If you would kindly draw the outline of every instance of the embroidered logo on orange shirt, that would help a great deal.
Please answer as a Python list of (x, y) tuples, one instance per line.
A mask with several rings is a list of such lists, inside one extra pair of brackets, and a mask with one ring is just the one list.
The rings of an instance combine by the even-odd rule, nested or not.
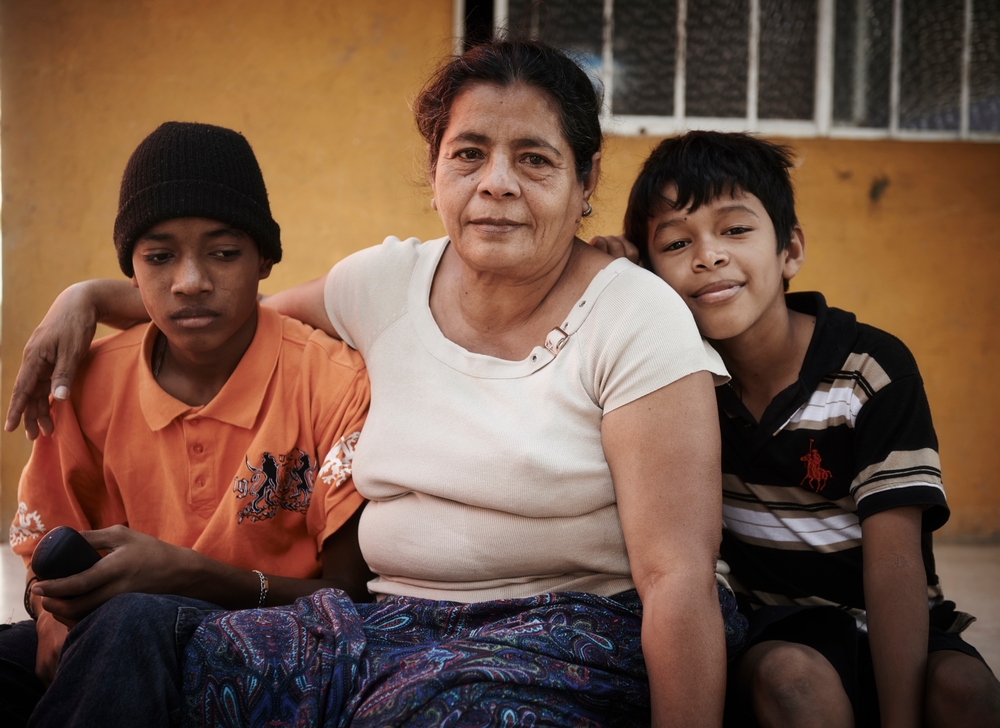
[(813, 447), (814, 439), (809, 439), (809, 452), (799, 459), (806, 464), (806, 473), (799, 486), (808, 484), (810, 488), (815, 492), (820, 492), (824, 489), (827, 482), (832, 475), (831, 471), (826, 469), (821, 466), (821, 457), (818, 451)]
[(238, 499), (252, 497), (250, 501), (238, 514), (237, 522), (242, 523), (245, 517), (253, 522), (273, 518), (282, 509), (305, 514), (309, 506), (316, 468), (308, 454), (297, 448), (287, 454), (274, 456), (266, 451), (262, 455), (260, 468), (253, 466), (247, 457), (246, 466), (250, 473), (250, 478), (235, 478), (233, 488)]
[(46, 533), (46, 529), (37, 510), (29, 512), (27, 504), (23, 501), (19, 503), (17, 514), (9, 532), (9, 542), (12, 547), (32, 538), (36, 538)]
[(319, 473), (319, 478), (326, 484), (333, 484), (334, 488), (341, 487), (352, 475), (352, 465), (355, 447), (360, 437), (360, 432), (354, 432), (341, 438), (331, 449), (325, 458)]

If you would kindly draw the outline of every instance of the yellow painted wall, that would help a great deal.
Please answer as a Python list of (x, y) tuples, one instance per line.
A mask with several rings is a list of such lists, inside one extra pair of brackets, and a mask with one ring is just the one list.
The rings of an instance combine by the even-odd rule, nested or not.
[[(69, 283), (92, 276), (120, 276), (110, 238), (121, 171), (134, 146), (161, 121), (172, 119), (217, 123), (243, 131), (254, 147), (267, 181), (275, 217), (282, 226), (285, 257), (263, 289), (268, 292), (320, 274), (343, 255), (393, 234), (432, 237), (442, 228), (427, 207), (429, 189), (422, 186), (424, 155), (406, 104), (440, 57), (450, 51), (451, 0), (391, 0), (376, 5), (343, 1), (185, 0), (4, 0), (0, 60), (2, 98), (4, 287), (1, 397), (6, 408), (22, 345), (54, 296)], [(893, 331), (911, 347), (923, 371), (941, 442), (943, 467), (953, 513), (947, 534), (1000, 535), (1000, 449), (992, 442), (1000, 427), (1000, 388), (992, 374), (1000, 369), (996, 317), (1000, 309), (1000, 218), (994, 192), (1000, 188), (1000, 145), (792, 140), (802, 160), (796, 175), (800, 214), (808, 239), (808, 262), (792, 289), (821, 288), (831, 304), (857, 312), (861, 320)], [(634, 172), (656, 139), (609, 139), (603, 180), (585, 233), (617, 232)], [(30, 449), (20, 432), (0, 440), (0, 522), (4, 531), (14, 512), (17, 477)], [(877, 202), (869, 197), (874, 180), (889, 180)]]

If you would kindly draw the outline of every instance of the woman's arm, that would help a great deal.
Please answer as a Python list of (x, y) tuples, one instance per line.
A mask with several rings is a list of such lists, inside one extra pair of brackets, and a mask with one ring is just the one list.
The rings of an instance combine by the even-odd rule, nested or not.
[(325, 294), (326, 274), (320, 277), (269, 296), (263, 297), (261, 303), (274, 309), (284, 315), (294, 318), (322, 331), (339, 340), (340, 336), (334, 328), (327, 313), (325, 305)]
[[(23, 414), (27, 439), (34, 440), (39, 434), (50, 435), (53, 427), (49, 412), (49, 394), (60, 400), (67, 399), (79, 364), (88, 353), (98, 322), (121, 330), (149, 320), (138, 290), (128, 280), (96, 279), (71, 285), (59, 295), (29, 339), (23, 353), (21, 366), (16, 377), (4, 426), (6, 431), (14, 432)], [(264, 298), (262, 302), (283, 314), (298, 319), (339, 339), (327, 315), (324, 302), (325, 275), (314, 280)]]
[[(65, 624), (72, 625), (119, 593), (153, 593), (181, 595), (208, 601), (229, 609), (244, 609), (258, 606), (261, 588), (258, 575), (253, 571), (223, 564), (192, 550), (172, 545), (122, 526), (82, 533), (95, 549), (110, 552), (93, 567), (74, 576), (35, 583), (31, 590), (33, 595), (42, 597), (40, 606)], [(357, 538), (357, 529), (362, 509), (358, 509), (348, 521), (325, 541), (322, 554), (323, 572), (321, 578), (301, 579), (268, 575), (267, 606), (284, 605), (323, 588), (340, 588), (356, 601), (368, 600), (367, 582), (372, 576), (362, 557)]]
[(138, 292), (127, 280), (100, 279), (73, 284), (59, 295), (29, 339), (23, 353), (21, 366), (16, 377), (4, 429), (10, 433), (16, 429), (23, 413), (28, 440), (35, 440), (39, 433), (49, 435), (52, 431), (48, 397), (50, 392), (55, 399), (68, 399), (70, 387), (78, 366), (88, 352), (96, 330), (96, 323), (102, 323), (123, 329), (149, 319)]
[(650, 682), (654, 726), (719, 726), (722, 720), (726, 664), (724, 634), (715, 583), (716, 556), (721, 537), (721, 500), (720, 439), (712, 380), (709, 372), (697, 372), (605, 415), (602, 427), (602, 441), (611, 472), (633, 577), (643, 605), (642, 646)]
[(921, 725), (927, 662), (929, 612), (927, 598), (927, 580), (920, 547), (922, 510), (918, 505), (889, 509), (870, 516), (862, 522), (863, 576), (870, 645), (878, 692), (882, 727)]

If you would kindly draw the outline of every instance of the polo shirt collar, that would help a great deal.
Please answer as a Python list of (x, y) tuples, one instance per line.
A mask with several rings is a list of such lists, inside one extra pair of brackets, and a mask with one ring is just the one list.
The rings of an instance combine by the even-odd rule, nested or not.
[(854, 314), (835, 308), (828, 307), (823, 294), (816, 292), (786, 293), (786, 303), (791, 310), (815, 316), (816, 324), (800, 373), (799, 382), (805, 390), (805, 400), (796, 403), (795, 410), (807, 400), (825, 376), (834, 371), (840, 370), (853, 348), (857, 335), (857, 320)]
[(250, 345), (232, 374), (217, 395), (206, 405), (193, 407), (171, 396), (160, 387), (153, 377), (151, 366), (153, 348), (159, 331), (153, 323), (149, 324), (142, 341), (139, 360), (139, 395), (140, 407), (151, 431), (161, 430), (177, 418), (196, 415), (213, 419), (247, 429), (253, 428), (260, 411), (269, 382), (277, 364), (282, 340), (282, 317), (270, 308), (258, 306), (256, 331)]
[[(798, 292), (785, 295), (787, 307), (792, 310), (815, 316), (816, 324), (797, 381), (775, 396), (763, 414), (759, 428), (769, 435), (777, 432), (788, 420), (810, 397), (825, 376), (841, 368), (851, 351), (857, 336), (857, 322), (854, 314), (835, 308), (828, 307), (823, 294), (816, 292)], [(720, 408), (751, 423), (753, 418), (731, 386), (724, 385), (716, 389)]]

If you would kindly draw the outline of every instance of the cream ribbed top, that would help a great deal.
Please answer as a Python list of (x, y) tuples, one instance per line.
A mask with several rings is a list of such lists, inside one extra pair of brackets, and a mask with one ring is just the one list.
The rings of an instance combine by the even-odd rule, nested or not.
[[(395, 594), (464, 602), (528, 596), (544, 592), (575, 590), (610, 595), (633, 587), (610, 474), (601, 444), (602, 415), (698, 370), (726, 375), (719, 355), (704, 343), (685, 304), (662, 280), (622, 259), (611, 263), (594, 278), (561, 327), (568, 336), (561, 349), (537, 346), (524, 361), (508, 361), (467, 351), (442, 335), (428, 305), (433, 274), (449, 241), (445, 238), (423, 243), (390, 237), (381, 245), (361, 251), (336, 264), (327, 279), (325, 297), (328, 316), (341, 337), (364, 356), (372, 382), (371, 410), (355, 453), (353, 468), (356, 489), (372, 501), (362, 516), (359, 541), (366, 560), (379, 577), (369, 585), (375, 594)], [(549, 335), (551, 345), (563, 335)]]

